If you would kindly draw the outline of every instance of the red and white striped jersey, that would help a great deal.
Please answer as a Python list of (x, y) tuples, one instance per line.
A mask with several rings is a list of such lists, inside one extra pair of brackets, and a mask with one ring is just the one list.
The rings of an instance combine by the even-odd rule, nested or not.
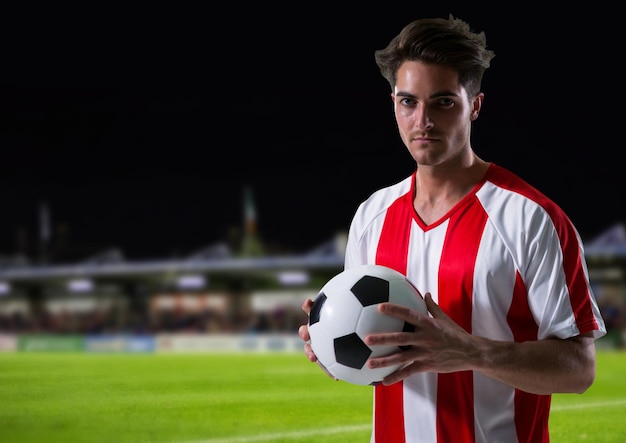
[[(566, 338), (589, 332), (598, 338), (607, 332), (590, 285), (581, 238), (568, 217), (554, 202), (511, 172), (492, 163), (483, 180), (464, 198), (437, 222), (425, 226), (413, 207), (415, 174), (394, 185), (378, 190), (358, 207), (349, 230), (345, 268), (371, 263), (387, 266), (403, 273), (423, 293), (430, 292), (433, 298), (450, 317), (472, 334), (492, 339), (520, 342), (554, 337)], [(391, 386), (375, 386), (372, 443), (463, 442), (549, 442), (548, 424), (551, 396), (525, 393), (472, 370), (448, 374), (419, 373)]]

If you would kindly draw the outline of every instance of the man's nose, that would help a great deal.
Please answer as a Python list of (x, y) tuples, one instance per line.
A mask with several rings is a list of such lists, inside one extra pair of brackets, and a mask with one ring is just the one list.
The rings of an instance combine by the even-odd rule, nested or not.
[(427, 106), (420, 106), (416, 111), (415, 125), (418, 129), (425, 130), (432, 128), (433, 124), (432, 120), (430, 118)]

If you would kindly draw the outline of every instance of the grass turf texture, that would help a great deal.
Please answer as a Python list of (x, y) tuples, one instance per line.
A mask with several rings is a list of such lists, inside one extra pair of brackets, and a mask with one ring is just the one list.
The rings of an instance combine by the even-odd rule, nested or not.
[[(304, 442), (334, 441), (345, 443), (369, 441), (371, 405), (371, 388), (332, 381), (301, 354), (136, 354), (26, 353), (0, 353), (0, 441), (4, 443), (57, 442), (207, 443)], [(597, 381), (584, 395), (558, 394), (553, 396), (553, 408), (550, 421), (552, 442), (624, 442), (626, 438), (626, 427), (622, 424), (626, 410), (626, 352), (598, 351)]]

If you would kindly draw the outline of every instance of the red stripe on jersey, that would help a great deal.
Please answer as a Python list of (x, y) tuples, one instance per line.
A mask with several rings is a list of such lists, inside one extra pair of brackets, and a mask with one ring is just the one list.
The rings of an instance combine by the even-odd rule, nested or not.
[[(376, 264), (386, 266), (406, 275), (408, 247), (409, 243), (413, 208), (411, 191), (397, 200), (388, 208), (376, 252)], [(401, 381), (389, 386), (379, 385), (375, 387), (374, 430), (376, 443), (405, 443), (405, 436), (403, 402), (403, 382)]]
[(379, 239), (376, 254), (376, 264), (388, 267), (406, 275), (411, 226), (414, 212), (412, 200), (412, 193), (408, 192), (403, 196), (396, 200), (387, 210), (382, 230)]
[[(525, 181), (497, 165), (491, 165), (485, 177), (501, 188), (511, 190), (532, 200), (544, 208), (550, 217), (554, 226), (560, 241), (564, 259), (563, 267), (570, 296), (570, 302), (575, 316), (578, 329), (581, 334), (600, 328), (593, 313), (591, 296), (588, 290), (586, 277), (584, 270), (577, 236), (573, 225), (567, 216), (555, 203)], [(589, 323), (582, 323), (581, 319), (590, 320)]]
[(533, 317), (528, 301), (526, 288), (518, 271), (516, 273), (516, 279), (511, 303), (507, 317), (507, 321), (513, 335), (515, 342), (534, 341), (538, 340), (538, 326)]
[[(474, 270), (482, 233), (487, 221), (487, 215), (476, 198), (472, 198), (450, 218), (442, 251), (439, 271), (438, 288), (438, 303), (442, 310), (453, 320), (467, 331), (472, 333), (472, 307)], [(474, 408), (473, 375), (472, 371), (461, 371), (452, 373), (443, 373), (438, 375), (437, 401), (437, 442), (474, 442)]]
[[(547, 395), (538, 395), (532, 394), (516, 389), (514, 401), (516, 431), (519, 443), (525, 443), (550, 442), (548, 419), (550, 411), (551, 396)], [(531, 405), (535, 405), (535, 409), (531, 413)], [(523, 415), (518, 411), (524, 411)]]
[(403, 410), (403, 382), (401, 381), (389, 386), (377, 385), (375, 388), (374, 431), (376, 443), (405, 443), (404, 413)]
[[(563, 220), (564, 216), (559, 219), (560, 223), (550, 214), (557, 230), (560, 239), (563, 252), (564, 262), (564, 270), (570, 295), (570, 300), (576, 320), (577, 326), (581, 334), (594, 330), (599, 329), (599, 325), (595, 320), (590, 296), (587, 285), (587, 279), (585, 274), (581, 255), (579, 249), (579, 244), (573, 227), (569, 220)], [(580, 319), (593, 319), (592, 323), (588, 324), (582, 324)]]
[[(551, 400), (551, 396), (530, 394), (516, 389), (514, 402), (515, 408), (515, 419), (516, 431), (519, 442), (538, 442), (549, 441), (548, 425), (547, 421)], [(514, 342), (534, 341), (538, 340), (538, 326), (534, 320), (528, 302), (526, 288), (519, 273), (516, 273), (516, 278), (512, 300), (507, 316), (507, 320), (514, 338)], [(534, 404), (534, 408), (530, 406)]]

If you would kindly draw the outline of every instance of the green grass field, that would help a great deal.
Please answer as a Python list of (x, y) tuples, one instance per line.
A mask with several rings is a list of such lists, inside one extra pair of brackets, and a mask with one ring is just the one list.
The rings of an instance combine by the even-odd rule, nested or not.
[[(301, 354), (105, 354), (16, 352), (0, 354), (0, 443), (63, 442), (202, 443), (311, 442), (368, 442), (371, 407), (371, 388), (332, 381)], [(626, 415), (626, 352), (598, 351), (598, 370), (595, 384), (583, 395), (554, 395), (551, 419), (552, 442), (608, 442), (623, 443), (626, 439), (626, 427), (623, 420)]]

